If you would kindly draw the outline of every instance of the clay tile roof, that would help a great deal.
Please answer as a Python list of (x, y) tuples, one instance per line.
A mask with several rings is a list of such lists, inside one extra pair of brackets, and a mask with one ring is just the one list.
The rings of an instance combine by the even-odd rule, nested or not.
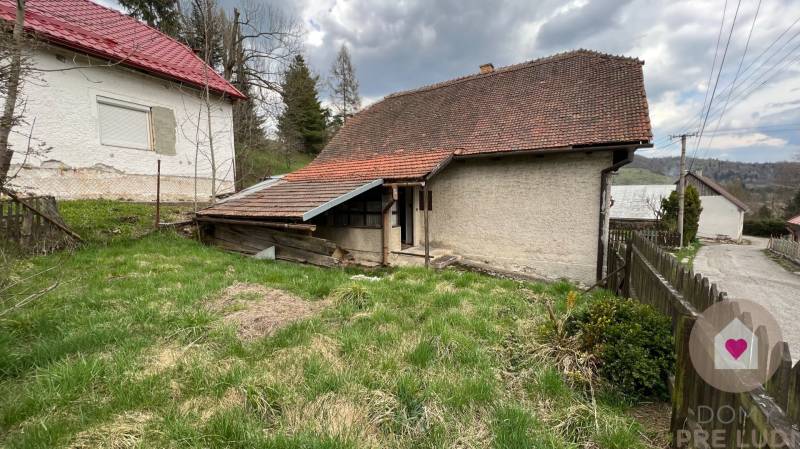
[[(241, 99), (246, 97), (196, 56), (191, 49), (148, 25), (117, 11), (86, 0), (27, 0), (26, 5), (25, 29), (33, 32), (40, 38), (57, 45), (105, 59), (170, 79), (185, 82), (198, 87), (204, 87), (207, 75), (210, 90)], [(13, 21), (16, 13), (14, 0), (0, 0), (0, 19)]]
[(382, 178), (388, 180), (417, 179), (423, 177), (443, 164), (452, 156), (453, 150), (434, 149), (429, 151), (406, 151), (402, 150), (389, 154), (376, 156), (368, 159), (358, 160), (316, 160), (307, 166), (285, 176), (285, 180), (292, 181), (304, 180), (308, 181), (358, 179), (373, 179)]
[(689, 172), (686, 176), (691, 176), (695, 178), (706, 185), (712, 190), (724, 197), (736, 205), (737, 207), (746, 212), (750, 211), (749, 207), (742, 201), (737, 198), (712, 179), (694, 172)]
[(288, 182), (284, 180), (271, 183), (262, 189), (249, 194), (218, 203), (198, 212), (198, 215), (224, 217), (248, 217), (271, 218), (293, 220), (306, 220), (334, 205), (348, 195), (352, 196), (381, 184), (381, 180), (361, 180), (318, 182), (308, 182), (302, 181)]
[(800, 226), (800, 215), (796, 216), (787, 220), (788, 223)]
[(404, 149), (451, 149), (457, 155), (629, 143), (646, 145), (652, 138), (641, 60), (583, 50), (578, 50), (497, 69), (487, 74), (476, 74), (387, 96), (349, 119), (320, 154), (317, 161), (365, 160)]

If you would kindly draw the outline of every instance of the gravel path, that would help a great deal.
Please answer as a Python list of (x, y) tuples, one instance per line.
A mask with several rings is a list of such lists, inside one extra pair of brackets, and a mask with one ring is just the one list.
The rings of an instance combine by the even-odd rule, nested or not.
[(747, 237), (753, 244), (749, 245), (713, 244), (701, 247), (694, 261), (694, 270), (709, 278), (712, 282), (716, 282), (721, 291), (726, 291), (731, 299), (741, 298), (757, 302), (772, 312), (781, 326), (784, 338), (789, 345), (793, 360), (800, 360), (800, 275), (791, 272), (767, 257), (764, 253), (768, 241), (762, 238)]

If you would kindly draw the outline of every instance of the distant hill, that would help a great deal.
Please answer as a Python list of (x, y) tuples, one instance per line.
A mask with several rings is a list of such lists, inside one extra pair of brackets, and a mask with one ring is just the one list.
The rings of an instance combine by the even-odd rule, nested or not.
[[(779, 185), (797, 187), (800, 182), (800, 162), (754, 163), (708, 159), (696, 159), (692, 165), (692, 170), (696, 171), (701, 170), (703, 174), (721, 183), (736, 182), (741, 181), (748, 187), (774, 186)], [(679, 170), (679, 157), (651, 158), (636, 156), (632, 164), (625, 168), (639, 168), (676, 178)]]
[[(708, 159), (696, 159), (690, 168), (694, 171), (701, 171), (704, 175), (717, 181), (733, 194), (748, 204), (752, 211), (758, 211), (762, 206), (766, 206), (776, 215), (782, 215), (784, 206), (796, 191), (800, 190), (800, 162), (754, 163)], [(625, 184), (652, 184), (669, 183), (678, 177), (679, 169), (679, 157), (651, 158), (636, 156), (633, 162), (623, 168), (613, 182), (618, 185)], [(658, 177), (663, 175), (667, 180)]]
[(644, 185), (665, 184), (669, 184), (673, 182), (673, 178), (644, 168), (630, 168), (627, 166), (619, 170), (618, 175), (614, 176), (613, 183), (615, 185)]

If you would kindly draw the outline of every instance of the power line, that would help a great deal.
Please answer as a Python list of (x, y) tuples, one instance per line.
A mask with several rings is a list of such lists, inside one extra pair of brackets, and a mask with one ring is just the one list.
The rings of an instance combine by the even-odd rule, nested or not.
[[(740, 59), (738, 67), (731, 84), (732, 87), (727, 96), (721, 112), (715, 126), (715, 132), (718, 130), (723, 118), (736, 86), (736, 82), (741, 72), (742, 66), (748, 51), (749, 46), (752, 35), (760, 9), (761, 4), (761, 0), (759, 0), (757, 6), (746, 41), (742, 56)], [(704, 154), (706, 154), (712, 143), (714, 138), (713, 132), (707, 144)]]
[(712, 92), (709, 101), (709, 105), (699, 133), (697, 142), (689, 169), (691, 170), (695, 158), (707, 123), (711, 107), (713, 103), (721, 74), (724, 68), (725, 61), (738, 14), (741, 4), (741, 0), (739, 0), (737, 5), (728, 36), (720, 65)]
[[(799, 17), (778, 35), (759, 55), (754, 58), (742, 72), (742, 75), (747, 74), (753, 66), (779, 42), (786, 34), (800, 22), (800, 17)], [(798, 32), (791, 37), (768, 58), (761, 63), (756, 69), (756, 72), (748, 76), (741, 80), (738, 86), (729, 83), (721, 92), (723, 93), (734, 90), (752, 77), (762, 67), (783, 48), (797, 36), (800, 32)], [(698, 126), (702, 118), (702, 110), (705, 110), (706, 99), (704, 99), (703, 106), (699, 117), (695, 118), (689, 118), (681, 125), (675, 129), (683, 131), (694, 127), (689, 125), (694, 121)], [(706, 98), (708, 97), (709, 88), (706, 91)], [(710, 88), (710, 80), (709, 78), (708, 85)]]

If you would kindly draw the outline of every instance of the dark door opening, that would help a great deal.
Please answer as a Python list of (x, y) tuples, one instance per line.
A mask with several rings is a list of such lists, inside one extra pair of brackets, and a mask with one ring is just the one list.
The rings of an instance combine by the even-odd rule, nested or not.
[(414, 241), (413, 230), (413, 199), (414, 199), (412, 187), (399, 188), (397, 209), (398, 215), (398, 223), (401, 228), (401, 240), (404, 245), (413, 246)]

